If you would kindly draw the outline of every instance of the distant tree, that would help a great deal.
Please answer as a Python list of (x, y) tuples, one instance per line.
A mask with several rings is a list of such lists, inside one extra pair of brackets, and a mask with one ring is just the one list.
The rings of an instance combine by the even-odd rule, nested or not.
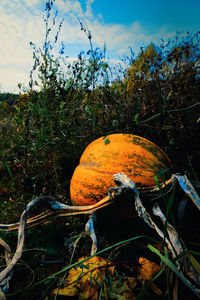
[(199, 91), (199, 75), (200, 53), (199, 46), (194, 37), (188, 37), (188, 40), (183, 40), (182, 42), (178, 43), (172, 47), (169, 42), (166, 47), (161, 46), (157, 47), (151, 43), (146, 49), (141, 51), (137, 58), (132, 61), (132, 63), (125, 76), (124, 83), (130, 95), (142, 95), (143, 108), (143, 113), (150, 114), (157, 112), (158, 110), (170, 108), (178, 108), (182, 105), (188, 105), (197, 100), (197, 96)]
[(2, 92), (4, 93), (0, 93), (0, 103), (4, 103), (4, 105), (7, 105), (12, 106), (18, 98), (19, 95), (14, 93), (6, 92)]
[(127, 71), (127, 75), (125, 79), (125, 83), (127, 80), (128, 84), (128, 90), (139, 85), (140, 89), (143, 81), (149, 80), (152, 79), (152, 76), (155, 75), (155, 68), (158, 62), (159, 56), (159, 55), (154, 44), (152, 42), (144, 51), (143, 48), (141, 52), (136, 59), (132, 61), (132, 63), (130, 67)]

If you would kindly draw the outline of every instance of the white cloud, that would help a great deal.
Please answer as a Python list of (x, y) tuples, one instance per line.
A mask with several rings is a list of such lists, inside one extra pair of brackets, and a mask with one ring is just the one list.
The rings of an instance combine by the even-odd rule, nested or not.
[(30, 9), (30, 1), (26, 0), (22, 1), (14, 1), (4, 0), (0, 5), (0, 33), (1, 31), (0, 40), (1, 44), (0, 51), (0, 83), (2, 91), (13, 91), (18, 92), (17, 87), (17, 82), (27, 83), (29, 79), (29, 73), (33, 64), (32, 54), (32, 50), (30, 46), (30, 41), (33, 41), (40, 44), (43, 38), (43, 33), (41, 30), (44, 26), (42, 18), (39, 15), (39, 10), (35, 6), (42, 3), (40, 0), (36, 0), (32, 1), (34, 9), (35, 8), (34, 15)]
[(134, 51), (138, 52), (140, 48), (146, 46), (152, 42), (159, 43), (161, 38), (162, 37), (168, 39), (172, 34), (167, 33), (167, 27), (163, 27), (153, 34), (149, 34), (147, 30), (140, 25), (139, 22), (135, 22), (128, 26), (121, 24), (107, 24), (97, 21), (92, 22), (87, 23), (91, 29), (92, 33), (93, 39), (97, 45), (102, 45), (106, 44), (108, 51), (112, 53), (114, 57), (118, 57), (129, 53), (129, 47), (132, 47)]
[[(29, 79), (28, 70), (31, 70), (33, 64), (32, 55), (32, 50), (29, 44), (32, 40), (37, 46), (41, 46), (45, 37), (45, 26), (43, 18), (45, 1), (39, 0), (4, 0), (0, 2), (0, 40), (1, 44), (0, 51), (0, 84), (3, 90), (16, 91), (17, 82), (27, 83)], [(93, 2), (98, 0), (85, 0), (84, 6), (81, 1), (75, 0), (57, 0), (55, 3), (58, 9), (58, 15), (57, 26), (63, 17), (64, 21), (60, 35), (60, 40), (66, 44), (66, 55), (73, 56), (76, 48), (78, 53), (82, 48), (89, 49), (89, 42), (87, 37), (84, 32), (80, 30), (80, 26), (78, 18), (84, 23), (85, 21), (92, 34), (92, 39), (94, 47), (98, 46), (102, 47), (106, 43), (108, 53), (110, 58), (117, 58), (129, 53), (129, 46), (133, 46), (133, 49), (137, 49), (141, 46), (146, 45), (152, 41), (158, 41), (161, 37), (166, 36), (167, 28), (164, 27), (151, 36), (137, 21), (128, 26), (121, 24), (107, 24), (103, 22), (103, 16), (94, 16), (92, 8)], [(55, 28), (51, 33), (52, 39), (55, 37), (56, 31)], [(74, 51), (68, 53), (74, 44)]]
[(86, 5), (86, 11), (85, 16), (89, 18), (93, 18), (94, 16), (93, 17), (92, 6), (92, 2), (93, 4), (94, 0), (87, 0)]
[(14, 66), (9, 68), (5, 67), (1, 67), (0, 78), (0, 90), (1, 92), (6, 91), (11, 91), (17, 93), (19, 92), (18, 86), (17, 86), (19, 82), (25, 86), (28, 86), (29, 80), (29, 70), (24, 69), (20, 69), (15, 66)]
[(60, 0), (59, 2), (58, 0), (56, 4), (59, 10), (66, 14), (69, 14), (74, 17), (77, 16), (83, 17), (84, 13), (81, 5), (79, 1), (67, 0)]

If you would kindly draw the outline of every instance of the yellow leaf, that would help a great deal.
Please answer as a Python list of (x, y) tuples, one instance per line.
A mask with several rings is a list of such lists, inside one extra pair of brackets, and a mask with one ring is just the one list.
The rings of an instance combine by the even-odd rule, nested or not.
[[(114, 273), (114, 266), (109, 267), (110, 261), (98, 256), (95, 256), (76, 267), (71, 269), (68, 276), (64, 287), (57, 289), (53, 290), (52, 293), (54, 295), (58, 294), (64, 296), (77, 296), (79, 300), (89, 299), (94, 300), (98, 300), (99, 291), (101, 286), (104, 282), (106, 277)], [(86, 257), (82, 257), (79, 261), (82, 261)]]
[(128, 299), (134, 300), (135, 298), (135, 294), (132, 292), (135, 290), (137, 283), (137, 279), (130, 277), (123, 277), (119, 279), (115, 279), (112, 281), (111, 290), (109, 294), (109, 299), (130, 300)]
[(141, 266), (139, 272), (138, 279), (142, 281), (146, 281), (144, 280), (150, 281), (161, 269), (161, 267), (155, 263), (143, 257), (140, 257), (139, 260), (139, 262)]

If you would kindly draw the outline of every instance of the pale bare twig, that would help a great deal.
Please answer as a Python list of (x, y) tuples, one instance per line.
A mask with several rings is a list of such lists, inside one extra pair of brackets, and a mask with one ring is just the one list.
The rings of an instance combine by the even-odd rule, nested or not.
[[(187, 110), (199, 105), (200, 105), (200, 102), (198, 102), (190, 106), (181, 108), (180, 109), (168, 110), (164, 111), (167, 113), (178, 112)], [(145, 120), (143, 120), (137, 123), (138, 124), (142, 124), (154, 119), (157, 117), (160, 117), (158, 116), (162, 115), (161, 111), (160, 113), (156, 114), (149, 118)]]

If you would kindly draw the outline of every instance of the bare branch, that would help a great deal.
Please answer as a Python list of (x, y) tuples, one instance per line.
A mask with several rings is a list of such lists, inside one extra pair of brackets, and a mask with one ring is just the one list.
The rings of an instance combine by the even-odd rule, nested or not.
[[(187, 110), (199, 105), (200, 105), (200, 102), (198, 102), (190, 106), (181, 108), (179, 109), (170, 110), (166, 110), (167, 113), (178, 112)], [(147, 122), (155, 118), (159, 117), (162, 113), (161, 112), (157, 114), (156, 114), (153, 116), (145, 120), (138, 122), (138, 124), (142, 124)]]

